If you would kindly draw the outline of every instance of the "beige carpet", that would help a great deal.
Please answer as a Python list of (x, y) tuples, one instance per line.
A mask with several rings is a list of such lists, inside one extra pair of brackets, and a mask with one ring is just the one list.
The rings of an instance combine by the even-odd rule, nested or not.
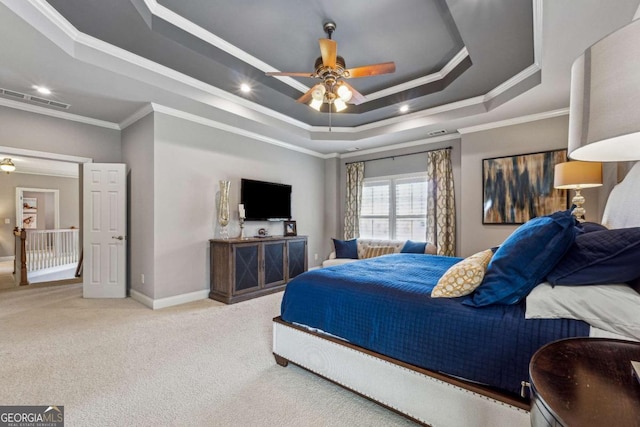
[(0, 291), (0, 405), (65, 405), (66, 426), (374, 426), (413, 425), (410, 421), (293, 365), (283, 368), (275, 364), (271, 352), (271, 318), (279, 314), (280, 293), (229, 306), (209, 300), (153, 311), (130, 299), (112, 300), (83, 300), (81, 284)]
[(0, 261), (0, 290), (7, 289), (16, 288), (17, 286), (14, 279), (13, 272), (13, 261)]

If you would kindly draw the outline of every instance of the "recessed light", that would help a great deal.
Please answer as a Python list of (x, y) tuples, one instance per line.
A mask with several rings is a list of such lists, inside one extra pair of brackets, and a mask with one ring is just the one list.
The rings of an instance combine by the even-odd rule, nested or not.
[(251, 88), (248, 84), (244, 83), (242, 85), (241, 83), (240, 89), (242, 92), (247, 93), (251, 92)]
[(51, 90), (45, 87), (41, 86), (33, 85), (32, 87), (42, 94), (49, 95), (51, 94)]
[(401, 113), (405, 113), (409, 111), (409, 105), (405, 104), (406, 105), (402, 105), (399, 110)]

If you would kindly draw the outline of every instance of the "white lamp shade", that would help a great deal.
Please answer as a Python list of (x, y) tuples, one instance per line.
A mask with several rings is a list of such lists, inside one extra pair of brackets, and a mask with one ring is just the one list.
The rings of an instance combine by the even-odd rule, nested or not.
[(337, 112), (343, 111), (347, 106), (345, 102), (341, 99), (340, 98), (336, 98), (333, 102), (334, 105)]
[(604, 38), (589, 48), (572, 65), (568, 150), (570, 158), (578, 160), (601, 161), (631, 161), (640, 160), (640, 20), (637, 20)]
[(323, 103), (323, 101), (322, 100), (312, 99), (312, 100), (309, 105), (316, 110), (319, 111)]
[(557, 164), (555, 165), (554, 176), (554, 187), (560, 189), (579, 189), (602, 186), (602, 164), (598, 162), (592, 162), (572, 161)]
[(353, 94), (352, 91), (345, 85), (343, 84), (338, 87), (337, 94), (344, 102), (349, 102), (351, 99)]
[(323, 101), (326, 90), (323, 84), (318, 84), (313, 88), (311, 96), (313, 100), (318, 101)]

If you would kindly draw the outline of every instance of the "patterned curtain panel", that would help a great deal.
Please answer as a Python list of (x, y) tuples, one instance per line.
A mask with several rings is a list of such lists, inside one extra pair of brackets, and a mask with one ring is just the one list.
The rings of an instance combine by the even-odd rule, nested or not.
[(344, 234), (344, 239), (351, 239), (359, 237), (359, 221), (361, 206), (364, 175), (364, 161), (355, 163), (347, 164), (346, 175), (346, 198), (345, 211)]
[(426, 240), (436, 245), (438, 255), (455, 256), (455, 207), (453, 173), (451, 163), (451, 148), (428, 152), (427, 169), (427, 192), (427, 229)]

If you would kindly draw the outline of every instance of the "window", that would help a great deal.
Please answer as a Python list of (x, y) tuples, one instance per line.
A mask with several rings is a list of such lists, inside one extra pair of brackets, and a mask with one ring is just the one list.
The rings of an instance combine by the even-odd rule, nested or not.
[(426, 235), (427, 183), (425, 174), (413, 174), (382, 178), (366, 178), (363, 184), (362, 205), (360, 217), (360, 237), (364, 238), (425, 241)]

